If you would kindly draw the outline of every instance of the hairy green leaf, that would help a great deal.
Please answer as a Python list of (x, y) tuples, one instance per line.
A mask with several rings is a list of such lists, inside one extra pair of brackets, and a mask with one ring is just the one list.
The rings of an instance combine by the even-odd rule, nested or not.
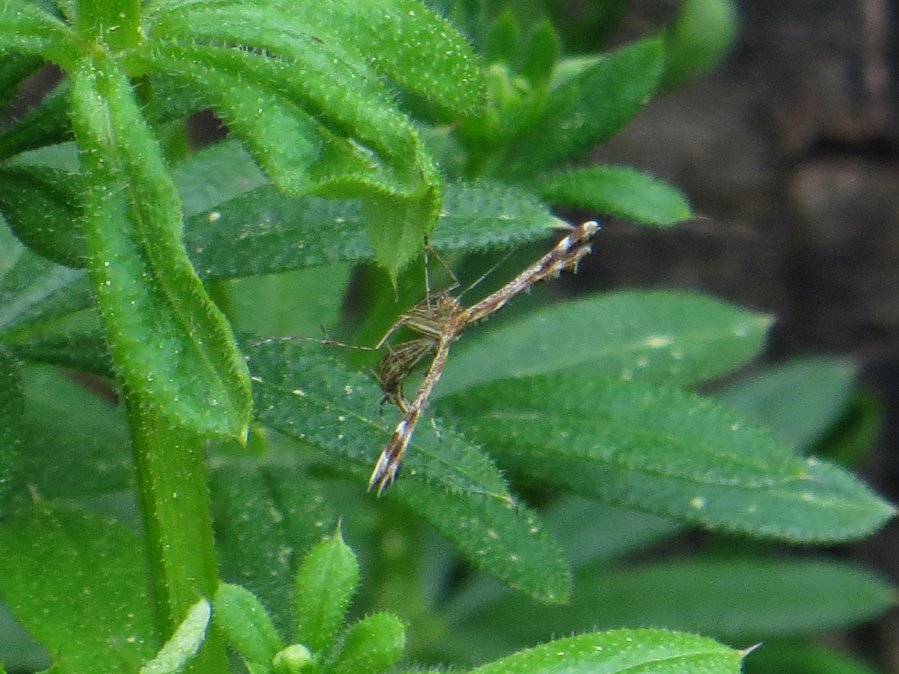
[(14, 514), (0, 523), (0, 594), (17, 619), (55, 658), (55, 672), (62, 674), (107, 674), (114, 671), (136, 671), (156, 650), (150, 622), (151, 610), (145, 593), (146, 583), (140, 542), (133, 533), (117, 523), (69, 509), (38, 504)]
[[(230, 278), (289, 270), (344, 261), (362, 262), (374, 260), (374, 252), (367, 242), (360, 203), (356, 201), (339, 201), (310, 197), (292, 197), (279, 194), (273, 187), (262, 187), (189, 219), (187, 229), (187, 247), (200, 273), (211, 278)], [(450, 185), (445, 190), (441, 215), (428, 243), (439, 252), (509, 247), (544, 236), (549, 229), (560, 224), (540, 202), (522, 190), (492, 184)]]
[(354, 553), (344, 541), (339, 529), (333, 536), (313, 547), (299, 565), (295, 579), (296, 619), (295, 641), (304, 645), (317, 654), (327, 653), (332, 647), (338, 632), (345, 622), (347, 609), (359, 583), (359, 563)]
[(605, 166), (588, 167), (541, 175), (527, 183), (547, 201), (558, 206), (576, 207), (629, 219), (643, 224), (667, 226), (693, 217), (689, 204), (679, 190), (648, 175), (628, 168)]
[[(364, 63), (355, 63), (344, 54), (323, 53), (311, 35), (290, 33), (273, 17), (275, 25), (263, 26), (259, 35), (251, 26), (245, 39), (265, 50), (266, 54), (215, 46), (157, 43), (143, 57), (151, 64), (199, 91), (223, 117), (233, 132), (247, 142), (258, 161), (282, 190), (300, 195), (314, 191), (327, 196), (374, 197), (399, 220), (400, 241), (391, 229), (370, 229), (379, 263), (394, 276), (419, 250), (439, 211), (439, 178), (410, 121), (395, 107), (378, 79), (366, 76)], [(270, 49), (284, 58), (275, 58), (266, 52)]]
[(83, 190), (80, 178), (75, 174), (60, 170), (37, 166), (9, 166), (0, 169), (0, 208), (12, 230), (28, 247), (54, 262), (71, 267), (83, 267), (85, 263), (85, 253), (78, 201)]
[[(571, 577), (557, 544), (542, 530), (531, 513), (516, 508), (503, 479), (490, 460), (448, 428), (441, 428), (440, 439), (427, 423), (421, 423), (413, 437), (401, 479), (384, 496), (404, 503), (433, 524), (443, 535), (447, 536), (472, 563), (508, 584), (545, 601), (562, 601), (567, 596)], [(335, 359), (321, 354), (321, 345), (273, 342), (253, 345), (247, 349), (255, 382), (256, 410), (261, 422), (318, 450), (314, 458), (354, 477), (361, 491), (376, 456), (389, 439), (394, 427), (376, 413), (383, 392), (369, 379), (347, 369)]]
[(277, 633), (266, 610), (253, 594), (240, 586), (220, 583), (214, 601), (214, 620), (228, 642), (241, 657), (251, 671), (268, 672), (273, 658), (283, 647), (281, 639)]
[(349, 627), (334, 661), (328, 671), (332, 674), (355, 674), (360, 671), (369, 674), (378, 674), (389, 669), (401, 658), (405, 647), (405, 626), (395, 615), (388, 613), (377, 613), (365, 617)]
[(769, 427), (783, 440), (798, 449), (807, 449), (832, 425), (848, 403), (856, 371), (848, 361), (819, 357), (793, 360), (777, 367), (767, 368), (747, 379), (734, 383), (722, 391), (716, 392), (715, 397), (723, 403), (743, 412), (748, 416)]
[(79, 47), (74, 31), (56, 17), (33, 2), (22, 0), (7, 0), (0, 15), (0, 50), (4, 53), (14, 53), (40, 56), (63, 66), (71, 66), (77, 58)]
[(567, 373), (506, 380), (480, 386), (443, 400), (438, 408), (470, 437), (478, 439), (507, 466), (541, 484), (551, 484), (598, 499), (720, 529), (805, 542), (846, 540), (869, 534), (893, 515), (893, 509), (849, 474), (825, 462), (797, 457), (771, 434), (740, 415), (694, 394), (644, 383), (609, 380), (595, 375)]
[(86, 170), (85, 227), (93, 285), (111, 355), (124, 384), (147, 405), (179, 425), (185, 426), (202, 435), (211, 434), (244, 437), (251, 404), (246, 365), (238, 352), (225, 319), (206, 295), (181, 246), (181, 204), (163, 161), (159, 147), (142, 117), (127, 79), (117, 67), (102, 59), (83, 62), (75, 74), (73, 89), (73, 121)]
[(706, 674), (738, 674), (743, 653), (726, 647), (710, 639), (689, 634), (645, 629), (634, 629), (592, 633), (556, 640), (546, 644), (528, 649), (471, 670), (470, 674), (603, 674), (639, 672), (649, 674), (681, 674), (685, 672), (702, 672)]
[(324, 533), (332, 530), (336, 524), (336, 516), (313, 481), (304, 474), (301, 467), (266, 465), (259, 459), (249, 461), (227, 460), (220, 458), (211, 475), (216, 540), (223, 578), (239, 584), (254, 593), (266, 607), (275, 624), (283, 634), (289, 634), (293, 628), (292, 594), (289, 590), (293, 583), (296, 566), (309, 547), (320, 540)]
[[(0, 506), (4, 505), (11, 481), (12, 470), (23, 435), (24, 392), (19, 365), (4, 351), (0, 349)], [(6, 510), (0, 507), (0, 513)]]
[(598, 60), (592, 65), (553, 90), (543, 116), (536, 124), (513, 143), (505, 170), (513, 176), (527, 176), (577, 155), (618, 132), (647, 102), (656, 88), (663, 67), (664, 47), (661, 39), (650, 39), (633, 44)]
[(408, 478), (401, 478), (400, 483), (391, 488), (390, 496), (407, 505), (427, 520), (443, 535), (477, 568), (493, 576), (511, 588), (517, 590), (542, 603), (565, 603), (571, 594), (571, 574), (562, 550), (531, 510), (513, 503), (505, 503), (492, 496), (475, 494), (457, 495), (418, 483), (402, 482)]
[(502, 378), (562, 371), (587, 371), (628, 380), (653, 381), (689, 385), (721, 375), (751, 360), (760, 353), (771, 318), (701, 295), (688, 292), (662, 291), (623, 291), (584, 298), (549, 307), (527, 316), (509, 321), (482, 334), (470, 336), (455, 347), (446, 373), (437, 390), (438, 397), (476, 384)]
[(200, 599), (190, 610), (187, 615), (173, 634), (155, 657), (141, 668), (139, 674), (177, 674), (185, 668), (204, 642), (211, 615), (211, 607), (207, 599)]

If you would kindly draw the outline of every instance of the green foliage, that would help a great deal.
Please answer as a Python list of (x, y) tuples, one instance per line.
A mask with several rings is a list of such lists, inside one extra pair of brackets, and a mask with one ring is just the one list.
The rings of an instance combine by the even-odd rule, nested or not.
[[(840, 360), (811, 359), (735, 377), (762, 351), (772, 319), (696, 293), (623, 290), (557, 304), (521, 299), (488, 329), (466, 329), (410, 445), (402, 477), (380, 500), (363, 492), (370, 466), (397, 426), (398, 410), (378, 407), (383, 391), (342, 349), (317, 342), (320, 323), (359, 343), (421, 298), (423, 243), (454, 268), (479, 267), (564, 225), (550, 207), (573, 206), (664, 227), (693, 217), (679, 190), (631, 167), (587, 166), (583, 156), (626, 126), (661, 87), (683, 82), (709, 69), (733, 40), (734, 17), (727, 1), (686, 0), (671, 27), (610, 52), (569, 56), (575, 40), (611, 33), (624, 3), (597, 3), (580, 28), (549, 21), (557, 3), (435, 2), (434, 10), (417, 1), (78, 0), (8, 0), (0, 11), (0, 104), (9, 105), (24, 80), (52, 62), (65, 77), (41, 105), (0, 130), (0, 357), (0, 599), (33, 640), (14, 653), (0, 633), (0, 656), (10, 670), (45, 661), (54, 674), (130, 671), (222, 674), (231, 648), (251, 674), (378, 672), (438, 663), (473, 672), (738, 672), (746, 652), (688, 633), (628, 628), (646, 624), (701, 632), (745, 648), (757, 638), (791, 639), (873, 618), (893, 601), (892, 589), (864, 569), (809, 554), (784, 559), (772, 543), (841, 542), (871, 534), (894, 512), (848, 471), (813, 454), (843, 459), (865, 445), (878, 414), (852, 393), (852, 370)], [(231, 138), (199, 152), (186, 154), (185, 118), (208, 106), (227, 125)], [(708, 531), (695, 554), (658, 564), (646, 549), (698, 524)], [(770, 657), (801, 666), (823, 656), (783, 648)], [(711, 382), (727, 374), (729, 387), (715, 391)], [(494, 275), (507, 278), (516, 270), (509, 262)], [(641, 566), (620, 563), (639, 551)]]

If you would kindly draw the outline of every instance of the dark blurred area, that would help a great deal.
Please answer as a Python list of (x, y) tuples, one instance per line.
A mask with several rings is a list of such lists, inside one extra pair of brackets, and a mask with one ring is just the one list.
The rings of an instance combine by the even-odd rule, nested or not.
[[(666, 286), (700, 289), (777, 317), (769, 352), (772, 361), (815, 352), (848, 355), (860, 367), (860, 384), (873, 392), (883, 405), (883, 429), (860, 469), (864, 477), (891, 502), (899, 501), (899, 198), (899, 124), (897, 120), (897, 6), (884, 0), (758, 0), (739, 4), (741, 24), (737, 43), (722, 67), (704, 79), (655, 99), (624, 132), (593, 152), (596, 162), (636, 166), (684, 189), (701, 218), (664, 232), (610, 221), (577, 282), (594, 287)], [(847, 644), (884, 671), (899, 672), (899, 612), (895, 611), (876, 624), (856, 631)], [(895, 521), (878, 535), (853, 547), (848, 554), (885, 572), (895, 582), (899, 582), (899, 525)], [(625, 21), (629, 34), (645, 36), (676, 2), (633, 2)]]

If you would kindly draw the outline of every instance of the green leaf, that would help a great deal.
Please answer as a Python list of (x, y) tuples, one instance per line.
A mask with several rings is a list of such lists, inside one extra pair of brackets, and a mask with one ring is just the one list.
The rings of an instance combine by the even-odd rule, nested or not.
[(13, 333), (31, 328), (91, 306), (92, 300), (88, 280), (84, 272), (57, 265), (27, 250), (4, 228), (0, 228), (0, 253), (3, 259), (0, 265), (0, 336), (8, 340)]
[(377, 613), (366, 617), (353, 624), (347, 631), (340, 649), (328, 671), (332, 674), (355, 674), (360, 671), (369, 674), (378, 674), (390, 668), (402, 657), (405, 646), (405, 627), (395, 615), (388, 613)]
[(540, 602), (550, 604), (567, 602), (571, 592), (571, 573), (563, 553), (558, 544), (544, 528), (531, 510), (513, 503), (505, 503), (491, 496), (474, 494), (455, 494), (410, 481), (404, 476), (398, 484), (392, 487), (389, 496), (405, 504), (427, 520), (444, 536), (477, 568), (493, 576), (509, 587), (519, 591)]
[[(557, 632), (585, 629), (591, 625), (623, 625), (643, 622), (675, 629), (698, 632), (737, 642), (797, 635), (853, 626), (876, 617), (894, 605), (897, 593), (886, 581), (867, 570), (843, 563), (821, 559), (790, 559), (737, 558), (731, 559), (676, 561), (619, 569), (602, 568), (578, 577), (579, 590), (569, 607), (540, 609), (529, 607), (512, 595), (489, 608), (491, 624), (505, 622), (516, 643), (528, 643), (549, 627)], [(477, 625), (488, 618), (486, 612), (479, 618), (468, 617)]]
[(83, 233), (80, 223), (81, 214), (77, 204), (83, 190), (80, 178), (75, 174), (60, 170), (37, 166), (20, 166), (0, 167), (0, 207), (9, 225), (23, 243), (53, 262), (72, 267), (82, 267), (86, 264)]
[(260, 458), (250, 462), (219, 458), (211, 476), (211, 489), (215, 512), (216, 546), (225, 580), (236, 582), (254, 593), (267, 608), (276, 626), (285, 635), (293, 629), (292, 587), (296, 567), (308, 548), (320, 540), (324, 532), (332, 530), (336, 524), (336, 517), (315, 483), (302, 473), (302, 467), (265, 465)]
[(155, 657), (141, 668), (139, 674), (176, 674), (182, 671), (196, 654), (206, 637), (206, 631), (211, 615), (211, 606), (205, 598), (199, 600), (189, 611), (187, 615), (166, 643)]
[[(45, 367), (32, 367), (25, 370), (26, 401), (23, 434), (28, 451), (21, 456), (18, 483), (21, 493), (29, 486), (41, 494), (62, 498), (109, 494), (127, 489), (133, 482), (133, 468), (128, 439), (121, 411), (53, 368)], [(77, 451), (73, 451), (72, 437), (78, 437)]]
[(484, 444), (502, 463), (541, 485), (552, 485), (601, 500), (723, 530), (808, 542), (848, 540), (871, 533), (894, 514), (893, 508), (841, 469), (814, 459), (802, 460), (765, 430), (745, 420), (742, 416), (694, 394), (644, 383), (615, 381), (578, 372), (506, 380), (480, 386), (443, 400), (438, 408), (469, 436)]
[(126, 387), (157, 413), (200, 435), (212, 434), (242, 438), (245, 434), (251, 405), (248, 374), (225, 319), (206, 294), (181, 247), (181, 206), (156, 142), (142, 117), (129, 82), (115, 66), (103, 60), (83, 62), (73, 78), (73, 122), (82, 154), (86, 179), (85, 226), (93, 285), (111, 356)]
[(519, 177), (527, 176), (584, 152), (594, 145), (614, 135), (644, 106), (654, 92), (663, 68), (664, 48), (661, 39), (649, 39), (634, 44), (606, 56), (553, 90), (544, 115), (534, 126), (513, 143), (505, 169), (511, 175)]
[(67, 368), (92, 374), (112, 380), (114, 375), (111, 362), (102, 335), (98, 332), (90, 332), (28, 337), (27, 341), (8, 343), (7, 348), (20, 359), (34, 362), (57, 365)]
[(151, 610), (145, 593), (146, 581), (140, 541), (133, 533), (115, 522), (60, 507), (38, 504), (9, 516), (0, 525), (0, 593), (19, 623), (52, 653), (56, 661), (54, 671), (63, 674), (107, 674), (114, 671), (135, 671), (156, 651), (150, 621)]
[(156, 42), (143, 56), (149, 66), (161, 69), (199, 91), (222, 116), (235, 134), (246, 140), (260, 164), (282, 190), (301, 195), (313, 191), (326, 195), (376, 198), (382, 208), (386, 206), (399, 223), (400, 237), (389, 237), (395, 246), (386, 247), (383, 230), (372, 240), (380, 263), (393, 276), (418, 252), (439, 211), (439, 178), (410, 121), (393, 103), (387, 90), (356, 55), (324, 43), (305, 26), (285, 25), (282, 14), (257, 7), (193, 7), (180, 21), (167, 16), (156, 29), (160, 34), (178, 37), (178, 28), (189, 27), (191, 35), (210, 30), (214, 40), (226, 39), (254, 46), (261, 53), (224, 47)]
[(0, 49), (4, 54), (9, 53), (31, 55), (39, 55), (64, 67), (69, 67), (76, 59), (81, 47), (78, 42), (73, 30), (56, 17), (33, 2), (22, 0), (7, 0), (0, 15)]
[(221, 629), (227, 641), (241, 657), (251, 671), (269, 672), (272, 660), (283, 646), (268, 614), (255, 595), (240, 586), (220, 583), (213, 603), (215, 624)]
[(715, 397), (723, 403), (736, 409), (773, 430), (781, 439), (797, 449), (807, 449), (832, 425), (848, 404), (856, 371), (848, 361), (819, 357), (797, 359), (776, 367), (767, 368), (716, 393)]
[(693, 216), (688, 202), (679, 190), (648, 175), (631, 169), (607, 166), (595, 166), (588, 168), (567, 170), (540, 176), (527, 183), (544, 199), (558, 206), (576, 207), (629, 219), (644, 224), (666, 226), (689, 219)]
[(603, 674), (638, 672), (656, 674), (681, 674), (685, 672), (702, 672), (706, 674), (738, 674), (743, 653), (729, 648), (703, 637), (660, 630), (635, 629), (586, 634), (558, 640), (520, 652), (471, 670), (470, 674)]
[(666, 60), (662, 84), (667, 88), (678, 87), (705, 74), (717, 66), (736, 39), (738, 27), (738, 10), (733, 0), (683, 0), (677, 20), (665, 33)]
[[(11, 482), (13, 465), (16, 460), (23, 433), (24, 393), (18, 364), (4, 351), (0, 349), (0, 506), (5, 505), (7, 492)], [(0, 513), (4, 512), (5, 508), (0, 507)]]
[[(314, 342), (285, 342), (252, 343), (246, 350), (254, 377), (255, 408), (260, 422), (318, 449), (316, 458), (336, 465), (344, 472), (359, 478), (367, 474), (382, 448), (390, 439), (395, 425), (378, 413), (382, 392), (371, 378), (350, 370), (333, 356), (326, 353), (326, 347)], [(425, 422), (413, 437), (405, 465), (405, 482), (429, 482), (454, 491), (485, 494), (507, 503), (511, 500), (501, 475), (483, 453), (466, 443), (448, 429), (441, 432), (441, 439)]]
[(491, 63), (503, 62), (510, 63), (515, 57), (519, 49), (520, 35), (520, 27), (514, 15), (510, 9), (506, 8), (490, 23), (487, 38), (487, 43), (485, 49), (487, 61)]
[(228, 139), (208, 147), (191, 155), (173, 169), (172, 176), (182, 202), (182, 208), (186, 218), (197, 214), (206, 212), (221, 204), (260, 187), (266, 183), (265, 177), (246, 150), (236, 141)]
[[(458, 115), (476, 114), (484, 104), (484, 84), (479, 62), (465, 37), (449, 22), (418, 0), (370, 0), (361, 3), (354, 0), (342, 0), (331, 4), (325, 12), (321, 6), (309, 5), (307, 11), (320, 26), (328, 28), (341, 43), (354, 46), (371, 61), (372, 67), (402, 87)], [(296, 3), (288, 2), (288, 6), (294, 10)]]
[(296, 619), (295, 640), (311, 649), (315, 653), (325, 653), (330, 650), (337, 634), (344, 623), (349, 604), (357, 589), (359, 578), (359, 563), (354, 553), (344, 541), (338, 528), (333, 536), (313, 547), (300, 564), (295, 580)]
[(815, 645), (798, 645), (765, 643), (763, 647), (753, 652), (746, 662), (745, 674), (767, 674), (774, 671), (780, 674), (878, 674), (877, 671), (850, 657), (834, 649)]
[(543, 85), (548, 83), (561, 51), (560, 39), (553, 26), (552, 22), (547, 19), (543, 19), (534, 26), (526, 44), (522, 71), (532, 83)]
[(455, 349), (435, 395), (441, 396), (481, 383), (503, 378), (563, 371), (585, 371), (630, 380), (664, 382), (681, 385), (690, 385), (724, 374), (756, 357), (763, 347), (770, 317), (745, 310), (709, 297), (689, 292), (663, 291), (622, 291), (572, 301), (545, 308), (527, 316), (509, 321), (484, 333), (464, 339)]
[[(527, 511), (515, 508), (502, 477), (490, 461), (449, 429), (442, 429), (438, 440), (433, 429), (423, 422), (413, 437), (401, 479), (384, 496), (402, 502), (423, 516), (458, 547), (475, 565), (512, 586), (545, 601), (563, 601), (570, 589), (570, 575), (559, 548)], [(356, 479), (361, 491), (377, 455), (394, 430), (376, 411), (383, 392), (372, 381), (320, 352), (321, 346), (283, 342), (258, 344), (247, 349), (255, 382), (256, 408), (260, 422), (317, 449), (315, 458)]]
[(14, 54), (10, 53), (6, 55), (0, 66), (0, 109), (6, 109), (18, 93), (21, 83), (40, 69), (43, 65), (43, 60), (32, 55)]
[(70, 105), (67, 86), (63, 84), (45, 98), (39, 107), (32, 109), (16, 120), (10, 127), (0, 134), (0, 158), (12, 157), (17, 154), (72, 140), (71, 126), (68, 113)]
[[(230, 278), (283, 271), (344, 261), (361, 262), (374, 260), (374, 251), (367, 242), (361, 207), (359, 201), (339, 201), (310, 197), (285, 197), (269, 185), (234, 199), (209, 212), (200, 213), (189, 219), (187, 229), (187, 247), (200, 273), (210, 278)], [(537, 199), (520, 189), (485, 183), (448, 185), (445, 191), (441, 215), (429, 240), (431, 247), (439, 252), (509, 247), (545, 236), (547, 230), (560, 224)]]

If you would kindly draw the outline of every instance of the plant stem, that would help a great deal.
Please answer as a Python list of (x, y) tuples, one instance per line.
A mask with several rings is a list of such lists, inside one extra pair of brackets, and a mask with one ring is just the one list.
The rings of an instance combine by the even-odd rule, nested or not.
[[(142, 404), (138, 395), (126, 390), (125, 399), (137, 472), (138, 490), (144, 523), (144, 533), (150, 577), (150, 589), (157, 632), (165, 639), (172, 633), (189, 609), (201, 596), (211, 599), (217, 589), (218, 577), (213, 538), (211, 510), (202, 440), (175, 427)], [(228, 670), (224, 645), (213, 629), (209, 629), (205, 644), (188, 670), (192, 674), (219, 674)]]

